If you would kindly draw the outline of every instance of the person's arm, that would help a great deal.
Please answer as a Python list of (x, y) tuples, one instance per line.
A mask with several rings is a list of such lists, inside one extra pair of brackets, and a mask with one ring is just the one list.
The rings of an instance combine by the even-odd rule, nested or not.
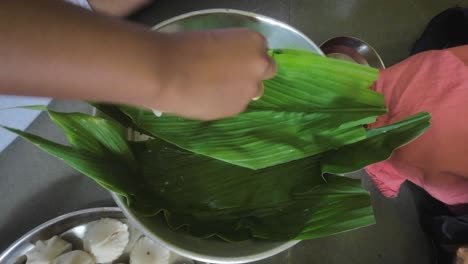
[(251, 99), (257, 95), (259, 81), (274, 76), (275, 70), (274, 63), (268, 55), (265, 40), (257, 33), (245, 29), (168, 34), (156, 33), (144, 27), (102, 15), (98, 15), (60, 1), (48, 0), (34, 1), (12, 0), (2, 0), (0, 6), (0, 94), (28, 95), (72, 99), (81, 99), (130, 104), (156, 108), (163, 111), (194, 118), (209, 119), (219, 118), (236, 114), (242, 111)]
[(127, 16), (141, 8), (146, 5), (153, 1), (151, 0), (87, 0), (90, 5), (94, 11), (109, 15), (121, 17)]

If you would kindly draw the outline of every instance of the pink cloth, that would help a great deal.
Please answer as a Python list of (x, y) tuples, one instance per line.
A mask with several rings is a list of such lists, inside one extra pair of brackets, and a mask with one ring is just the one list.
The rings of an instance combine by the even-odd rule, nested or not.
[(422, 111), (426, 111), (432, 113), (431, 126), (425, 134), (411, 143), (396, 150), (388, 160), (368, 166), (366, 169), (384, 195), (389, 197), (397, 195), (400, 186), (405, 180), (409, 180), (425, 189), (435, 198), (449, 205), (454, 205), (468, 203), (468, 67), (464, 64), (468, 62), (468, 45), (454, 49), (441, 51), (430, 51), (416, 55), (392, 67), (382, 71), (378, 81), (374, 84), (373, 89), (384, 94), (389, 113), (379, 118), (371, 127), (377, 127), (388, 124)]

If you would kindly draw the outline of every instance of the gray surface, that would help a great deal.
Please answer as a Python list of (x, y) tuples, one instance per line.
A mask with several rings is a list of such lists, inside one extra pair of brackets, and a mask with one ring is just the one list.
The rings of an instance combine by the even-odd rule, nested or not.
[(332, 37), (342, 35), (351, 35), (363, 39), (371, 45), (380, 53), (385, 64), (389, 66), (407, 57), (412, 44), (421, 34), (431, 17), (447, 8), (458, 4), (468, 5), (468, 0), (325, 0), (321, 1), (307, 0), (291, 0), (291, 13), (290, 24), (301, 30), (314, 41), (320, 43)]
[(134, 17), (137, 21), (151, 25), (176, 15), (191, 11), (208, 8), (231, 8), (260, 13), (277, 19), (287, 23), (303, 32), (319, 45), (327, 39), (338, 36), (349, 35), (363, 39), (375, 48), (381, 55), (386, 65), (390, 66), (407, 57), (412, 44), (422, 32), (430, 18), (446, 8), (457, 5), (468, 6), (468, 0), (335, 0), (203, 0), (192, 1), (182, 0), (157, 0), (154, 5)]
[[(386, 64), (390, 65), (406, 57), (411, 44), (418, 36), (431, 17), (443, 9), (458, 3), (468, 5), (468, 1), (436, 0), (310, 0), (306, 1), (294, 0), (200, 0), (196, 1), (178, 0), (157, 0), (153, 6), (133, 18), (150, 25), (178, 14), (204, 8), (234, 8), (261, 13), (289, 23), (301, 30), (318, 43), (336, 35), (354, 35), (367, 41), (377, 49)], [(91, 181), (22, 140), (17, 140), (0, 155), (0, 192), (2, 196), (0, 203), (0, 251), (11, 242), (33, 227), (60, 214), (78, 209), (109, 203), (109, 195), (102, 189)], [(301, 243), (290, 251), (258, 263), (388, 263), (394, 264), (433, 263), (429, 242), (419, 228), (414, 204), (406, 188), (402, 189), (400, 197), (396, 199), (386, 199), (379, 194), (366, 178), (365, 182), (372, 192), (372, 198), (377, 218), (377, 225), (343, 234)], [(30, 131), (46, 136), (51, 139), (63, 141), (63, 137), (43, 114), (31, 127)], [(79, 103), (57, 102), (53, 104), (60, 110), (76, 110), (89, 111), (89, 108)]]
[[(114, 205), (109, 193), (86, 177), (81, 175), (57, 159), (43, 152), (31, 144), (21, 139), (17, 139), (0, 154), (0, 191), (2, 199), (0, 201), (0, 251), (2, 251), (23, 234), (38, 225), (59, 215), (81, 209), (101, 206)], [(30, 127), (27, 131), (61, 142), (65, 142), (65, 138), (58, 128), (54, 126), (43, 112), (39, 117)], [(53, 101), (51, 107), (61, 111), (73, 111), (90, 112), (90, 107), (82, 103), (75, 102)]]

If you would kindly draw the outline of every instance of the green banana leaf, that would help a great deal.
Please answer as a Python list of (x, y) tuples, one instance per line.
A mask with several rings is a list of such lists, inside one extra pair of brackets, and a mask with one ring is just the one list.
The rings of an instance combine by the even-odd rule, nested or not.
[(363, 125), (375, 121), (376, 117), (386, 112), (383, 96), (368, 88), (378, 78), (378, 71), (372, 68), (329, 58), (303, 51), (289, 50), (275, 50), (270, 52), (278, 64), (278, 75), (272, 79), (264, 81), (265, 93), (261, 99), (250, 104), (245, 112), (234, 117), (208, 122), (190, 120), (167, 114), (157, 119), (151, 111), (121, 105), (118, 110), (126, 114), (138, 129), (187, 150), (213, 158), (251, 169), (259, 169), (307, 157), (367, 138)]
[[(138, 205), (144, 207), (144, 211), (136, 207), (136, 210), (150, 217), (164, 209), (171, 213), (168, 218), (173, 229), (188, 224), (191, 234), (202, 237), (208, 237), (215, 234), (230, 241), (249, 238), (292, 239), (303, 229), (305, 222), (321, 208), (332, 203), (334, 208), (345, 207), (347, 211), (336, 211), (334, 215), (325, 217), (329, 225), (343, 223), (345, 218), (350, 221), (362, 221), (361, 217), (356, 216), (356, 208), (365, 208), (363, 217), (368, 225), (372, 223), (372, 210), (369, 203), (367, 192), (360, 187), (359, 181), (331, 176), (336, 184), (326, 181), (321, 176), (318, 156), (304, 159), (255, 171), (192, 153), (176, 147), (160, 140), (152, 140), (138, 143), (141, 149), (137, 150), (137, 159), (141, 161), (141, 165), (146, 184), (153, 194), (146, 203)], [(306, 184), (308, 192), (295, 193), (299, 186), (302, 190)], [(153, 197), (163, 197), (164, 202), (155, 202)], [(362, 226), (353, 222), (348, 224), (355, 228)], [(350, 206), (345, 205), (350, 201), (356, 201)], [(351, 191), (342, 186), (353, 187)], [(281, 221), (285, 225), (278, 225)]]
[[(3, 127), (11, 132), (16, 134), (26, 139), (41, 149), (63, 161), (78, 171), (88, 176), (105, 188), (128, 198), (128, 195), (135, 193), (135, 182), (129, 181), (128, 175), (135, 175), (135, 172), (130, 169), (128, 165), (118, 161), (111, 156), (107, 157), (91, 152), (81, 150), (77, 148), (61, 145), (42, 138), (13, 128)], [(134, 181), (138, 181), (137, 177)]]
[[(359, 165), (363, 166), (388, 157), (393, 148), (381, 148), (389, 139), (394, 146), (403, 145), (429, 127), (429, 114), (423, 113), (386, 127), (367, 131), (368, 138), (359, 141), (335, 150), (258, 170), (248, 169), (191, 152), (159, 139), (136, 142), (126, 141), (122, 131), (124, 127), (113, 120), (76, 113), (60, 113), (48, 111), (51, 118), (65, 133), (70, 142), (70, 146), (63, 146), (24, 132), (7, 128), (25, 138), (43, 150), (59, 158), (84, 174), (92, 178), (104, 187), (126, 197), (130, 207), (137, 212), (148, 217), (165, 217), (170, 228), (185, 228), (190, 234), (200, 237), (217, 236), (230, 241), (239, 241), (252, 238), (271, 239), (309, 239), (338, 233), (372, 224), (374, 220), (368, 194), (360, 185), (359, 181), (332, 175), (324, 175), (324, 164), (332, 164), (335, 171), (347, 170), (350, 166), (346, 163), (334, 162), (334, 154), (343, 157), (356, 150), (354, 159), (360, 161)], [(79, 143), (84, 141), (93, 142), (93, 146)], [(381, 153), (375, 158), (372, 154), (377, 152)], [(399, 138), (400, 133), (406, 135)]]
[[(367, 131), (367, 139), (363, 141), (344, 146), (338, 149), (325, 154), (322, 160), (322, 171), (328, 173), (339, 174), (356, 171), (367, 165), (387, 159), (394, 150), (408, 143), (426, 131), (429, 127), (430, 113), (422, 112), (411, 117), (396, 123), (379, 128), (373, 129)], [(372, 153), (369, 149), (373, 149)]]

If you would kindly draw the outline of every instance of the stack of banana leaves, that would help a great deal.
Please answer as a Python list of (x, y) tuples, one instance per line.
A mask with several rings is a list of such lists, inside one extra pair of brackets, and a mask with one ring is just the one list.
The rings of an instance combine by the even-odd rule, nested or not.
[[(119, 105), (92, 103), (102, 114), (95, 116), (78, 113), (62, 113), (36, 106), (31, 108), (47, 111), (52, 121), (64, 131), (69, 145), (62, 145), (22, 131), (7, 128), (94, 180), (103, 187), (124, 197), (128, 205), (135, 213), (150, 218), (164, 216), (170, 229), (182, 229), (194, 236), (204, 238), (215, 236), (228, 241), (240, 241), (254, 238), (271, 240), (312, 239), (371, 225), (375, 222), (368, 192), (361, 187), (360, 181), (343, 177), (344, 173), (356, 171), (370, 164), (387, 159), (395, 149), (408, 143), (423, 133), (429, 126), (430, 114), (420, 113), (395, 123), (375, 129), (366, 129), (366, 125), (387, 112), (383, 96), (369, 89), (379, 76), (376, 69), (297, 50), (273, 50), (269, 52), (276, 60), (278, 68), (277, 76), (264, 82), (265, 92), (261, 99), (250, 103), (246, 111), (236, 116), (214, 121), (191, 120), (168, 114), (156, 118), (151, 110)], [(128, 135), (129, 130), (145, 136), (145, 140), (133, 140)]]

